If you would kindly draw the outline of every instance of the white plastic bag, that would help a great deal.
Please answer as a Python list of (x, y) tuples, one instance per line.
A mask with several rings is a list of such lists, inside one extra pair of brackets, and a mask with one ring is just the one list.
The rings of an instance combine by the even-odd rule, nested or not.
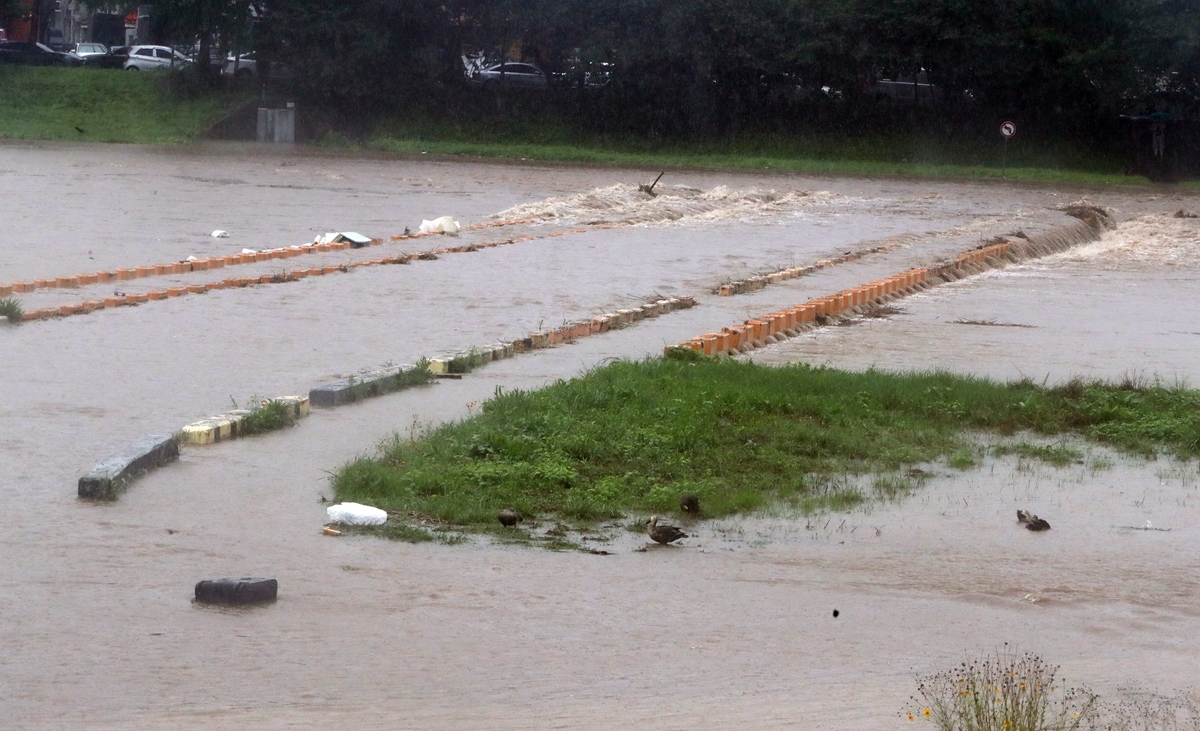
[(458, 232), (462, 226), (450, 216), (443, 216), (433, 220), (423, 220), (419, 230), (423, 233), (429, 233), (431, 232), (453, 234)]
[(342, 523), (348, 525), (383, 525), (387, 519), (386, 511), (373, 507), (352, 502), (347, 502), (327, 507), (327, 514), (331, 523)]

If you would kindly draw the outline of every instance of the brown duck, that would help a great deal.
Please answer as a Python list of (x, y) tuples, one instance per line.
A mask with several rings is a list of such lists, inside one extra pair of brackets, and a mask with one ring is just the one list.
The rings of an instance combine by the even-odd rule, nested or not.
[(650, 538), (656, 542), (664, 545), (689, 536), (676, 526), (660, 525), (659, 526), (657, 516), (651, 516), (648, 522), (647, 532)]
[(1050, 529), (1050, 524), (1045, 520), (1040, 518), (1036, 515), (1024, 510), (1017, 510), (1018, 522), (1025, 525), (1026, 528), (1031, 531), (1044, 531)]

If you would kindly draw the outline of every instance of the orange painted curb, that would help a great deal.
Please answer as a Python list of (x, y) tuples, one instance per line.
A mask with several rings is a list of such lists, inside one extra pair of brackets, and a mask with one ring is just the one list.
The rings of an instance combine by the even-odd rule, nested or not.
[(104, 308), (114, 308), (120, 305), (120, 301), (118, 298), (114, 297), (104, 298)]
[[(186, 293), (186, 288), (168, 288), (167, 293), (169, 297), (177, 297), (182, 295)], [(106, 307), (107, 305), (107, 299), (106, 301)]]
[(155, 301), (167, 298), (167, 294), (165, 291), (153, 290), (145, 293), (149, 300), (153, 300)]

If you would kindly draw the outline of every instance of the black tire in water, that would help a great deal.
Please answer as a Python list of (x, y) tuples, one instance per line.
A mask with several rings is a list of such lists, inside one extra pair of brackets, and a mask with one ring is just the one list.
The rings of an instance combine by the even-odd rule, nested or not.
[(276, 579), (258, 578), (227, 578), (215, 580), (202, 580), (195, 585), (195, 598), (197, 602), (228, 604), (249, 604), (275, 601), (277, 597), (278, 583)]

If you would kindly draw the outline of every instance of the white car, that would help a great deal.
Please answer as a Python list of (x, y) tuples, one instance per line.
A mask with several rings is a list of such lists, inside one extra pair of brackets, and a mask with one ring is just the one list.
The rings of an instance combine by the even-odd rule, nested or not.
[(130, 48), (128, 60), (123, 65), (124, 70), (135, 71), (180, 68), (193, 62), (191, 60), (179, 52), (164, 46), (137, 45)]
[(257, 63), (253, 53), (249, 53), (239, 56), (229, 55), (226, 60), (221, 72), (223, 75), (236, 75), (240, 77), (250, 77), (257, 76)]
[(290, 67), (277, 61), (268, 64), (265, 60), (261, 69), (258, 64), (254, 53), (247, 53), (237, 57), (232, 55), (228, 56), (221, 70), (222, 74), (228, 76), (235, 75), (240, 78), (258, 77), (263, 76), (267, 78), (278, 80), (284, 80), (293, 78), (293, 73)]

